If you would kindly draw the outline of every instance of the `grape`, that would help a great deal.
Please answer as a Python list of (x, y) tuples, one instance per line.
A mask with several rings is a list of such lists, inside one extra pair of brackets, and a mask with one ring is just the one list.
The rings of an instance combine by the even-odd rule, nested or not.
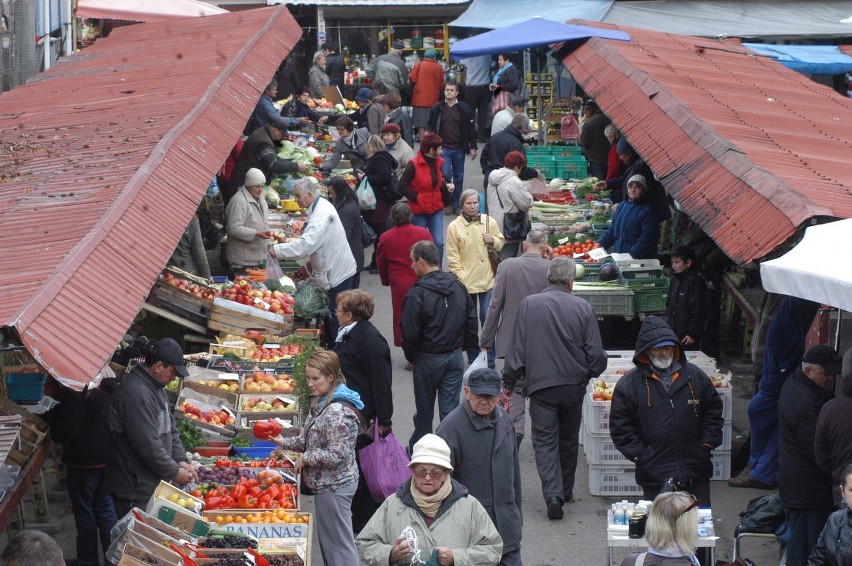
[(222, 537), (214, 537), (206, 539), (203, 545), (208, 548), (242, 549), (251, 548), (257, 549), (257, 541), (244, 536), (234, 535), (226, 535)]

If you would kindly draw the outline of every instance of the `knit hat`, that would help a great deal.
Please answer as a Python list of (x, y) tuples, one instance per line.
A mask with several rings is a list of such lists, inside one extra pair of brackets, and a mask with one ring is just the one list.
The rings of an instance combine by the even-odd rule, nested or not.
[(628, 179), (628, 188), (631, 183), (636, 183), (640, 184), (643, 188), (647, 189), (647, 182), (644, 176), (639, 174), (635, 174)]
[(401, 134), (401, 129), (399, 125), (395, 123), (386, 123), (380, 128), (380, 133), (388, 133), (388, 132), (397, 134)]
[(437, 56), (437, 51), (434, 49), (425, 49), (423, 56), (428, 59), (435, 59)]
[(635, 151), (625, 138), (621, 136), (617, 143), (617, 153), (620, 155), (635, 154)]
[(448, 445), (442, 438), (434, 434), (426, 434), (414, 445), (409, 467), (413, 467), (417, 464), (432, 464), (453, 471), (450, 458), (451, 453)]
[(403, 50), (405, 46), (404, 42), (401, 40), (394, 40), (391, 45), (392, 49), (397, 50)]
[(356, 101), (368, 101), (371, 99), (369, 98), (370, 88), (362, 87), (358, 92), (355, 98)]
[(816, 345), (809, 349), (802, 358), (802, 363), (808, 363), (822, 366), (823, 369), (826, 374), (835, 375), (840, 373), (842, 361), (835, 350), (826, 345)]
[(244, 186), (249, 187), (265, 185), (266, 184), (266, 180), (265, 176), (262, 171), (256, 168), (252, 168), (247, 171), (245, 178)]

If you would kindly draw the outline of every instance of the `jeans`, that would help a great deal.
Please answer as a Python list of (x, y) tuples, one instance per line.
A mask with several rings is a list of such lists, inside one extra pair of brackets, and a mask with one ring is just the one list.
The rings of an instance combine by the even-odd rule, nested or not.
[(463, 189), (465, 158), (466, 151), (460, 147), (454, 149), (443, 147), (443, 154), (442, 175), (446, 182), (451, 182), (455, 185), (455, 189), (452, 194), (453, 201), (451, 206), (455, 210), (460, 209), (460, 195)]
[(832, 510), (803, 510), (787, 509), (788, 519), (791, 536), (787, 545), (786, 562), (787, 566), (804, 566), (808, 564), (809, 555), (815, 546)]
[(101, 547), (105, 555), (110, 545), (110, 532), (117, 520), (112, 498), (103, 486), (104, 468), (79, 468), (67, 467), (68, 491), (74, 515), (77, 534), (76, 540), (77, 560), (82, 565), (99, 565), (98, 536), (100, 535)]
[(444, 226), (443, 211), (439, 211), (429, 214), (418, 214), (413, 216), (412, 221), (413, 225), (428, 229), (439, 252), (439, 263), (443, 263), (444, 239)]
[(772, 485), (776, 484), (776, 476), (778, 465), (778, 394), (762, 389), (749, 400), (747, 411), (751, 428), (750, 435), (750, 455), (748, 465), (751, 466), (750, 477), (765, 484)]
[[(481, 293), (473, 293), (469, 294), (478, 310), (478, 314), (480, 326), (484, 326), (485, 321), (492, 295), (493, 288)], [(489, 364), (493, 367), (495, 360), (495, 347), (493, 346), (488, 350), (487, 359)], [(469, 364), (473, 362), (479, 353), (479, 348), (474, 348), (468, 352), (468, 358)]]
[(425, 435), (433, 432), (432, 427), (436, 394), (438, 398), (439, 416), (442, 421), (459, 403), (464, 367), (464, 359), (461, 349), (446, 353), (417, 353), (413, 364), (414, 394), (415, 398), (414, 431), (409, 440), (409, 451), (413, 451), (414, 444)]
[(582, 404), (585, 391), (585, 383), (550, 387), (533, 392), (529, 397), (530, 403), (529, 410), (531, 422), (532, 442), (535, 454), (536, 465), (542, 486), (542, 493), (546, 503), (551, 497), (558, 497), (564, 501), (570, 501), (573, 497), (573, 490), (578, 454), (578, 436), (582, 413)]
[(337, 285), (329, 289), (328, 293), (330, 317), (325, 319), (325, 325), (327, 330), (325, 340), (327, 349), (332, 349), (335, 343), (339, 326), (336, 315), (337, 307), (337, 295), (344, 291), (352, 289), (353, 282), (355, 275), (348, 277)]

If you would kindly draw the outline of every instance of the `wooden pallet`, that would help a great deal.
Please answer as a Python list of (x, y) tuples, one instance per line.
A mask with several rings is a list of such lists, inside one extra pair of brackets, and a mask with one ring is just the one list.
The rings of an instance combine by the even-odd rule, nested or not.
[(271, 334), (279, 336), (285, 336), (293, 333), (293, 315), (282, 315), (268, 312), (235, 302), (222, 299), (217, 299), (211, 310), (207, 325), (209, 329), (225, 334), (242, 335), (249, 330), (257, 330), (265, 334)]

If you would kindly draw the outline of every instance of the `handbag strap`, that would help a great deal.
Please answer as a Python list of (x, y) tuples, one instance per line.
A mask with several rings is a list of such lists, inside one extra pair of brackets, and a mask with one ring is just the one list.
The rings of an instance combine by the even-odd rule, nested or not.
[(638, 555), (635, 562), (634, 561), (634, 566), (643, 566), (648, 553), (647, 552), (643, 552)]

